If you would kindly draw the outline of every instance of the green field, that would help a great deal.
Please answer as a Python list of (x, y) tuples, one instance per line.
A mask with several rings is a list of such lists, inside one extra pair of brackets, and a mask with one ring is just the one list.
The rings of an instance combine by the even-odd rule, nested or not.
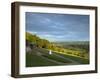
[(87, 59), (77, 57), (68, 55), (67, 54), (63, 54), (55, 52), (51, 52), (53, 53), (50, 55), (48, 50), (40, 48), (36, 48), (31, 51), (33, 52), (27, 53), (26, 54), (26, 67), (34, 67), (39, 66), (37, 67), (42, 66), (56, 66), (60, 65), (58, 66), (63, 65), (74, 65), (85, 64), (89, 64), (89, 60)]

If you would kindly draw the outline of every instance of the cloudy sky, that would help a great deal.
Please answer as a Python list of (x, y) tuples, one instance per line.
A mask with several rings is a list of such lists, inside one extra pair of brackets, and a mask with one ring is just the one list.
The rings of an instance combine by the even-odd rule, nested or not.
[(34, 34), (38, 35), (40, 37), (48, 40), (52, 42), (53, 41), (89, 41), (89, 15), (81, 15), (65, 14), (55, 14), (51, 13), (53, 14), (47, 13), (38, 13), (26, 12), (26, 31), (31, 33)]

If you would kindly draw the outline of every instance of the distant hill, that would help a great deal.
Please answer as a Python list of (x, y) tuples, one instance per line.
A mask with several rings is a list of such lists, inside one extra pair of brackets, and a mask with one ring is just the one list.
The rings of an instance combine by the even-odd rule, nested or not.
[(52, 42), (56, 44), (57, 44), (70, 45), (77, 45), (75, 44), (79, 45), (83, 45), (81, 44), (88, 45), (89, 43), (89, 41), (67, 41), (65, 42)]
[(66, 42), (52, 42), (56, 45), (61, 46), (66, 49), (77, 50), (81, 50), (79, 51), (84, 50), (88, 53), (89, 51), (89, 41), (68, 41)]

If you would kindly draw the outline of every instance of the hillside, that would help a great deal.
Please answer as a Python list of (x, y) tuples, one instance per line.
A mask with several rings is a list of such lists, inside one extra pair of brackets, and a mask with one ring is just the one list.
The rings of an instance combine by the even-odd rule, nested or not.
[[(32, 44), (28, 46), (31, 47), (31, 49), (32, 49), (31, 52), (27, 52), (26, 57), (26, 65), (27, 67), (38, 66), (45, 66), (60, 65), (65, 65), (80, 64), (88, 64), (89, 62), (89, 43), (87, 42), (68, 42), (70, 43), (66, 42), (51, 42), (45, 39), (43, 39), (36, 35), (34, 35), (30, 33), (26, 32), (26, 41), (30, 44)], [(52, 52), (52, 54), (49, 54), (50, 49)], [(32, 47), (31, 46), (33, 45), (34, 46), (36, 47)]]

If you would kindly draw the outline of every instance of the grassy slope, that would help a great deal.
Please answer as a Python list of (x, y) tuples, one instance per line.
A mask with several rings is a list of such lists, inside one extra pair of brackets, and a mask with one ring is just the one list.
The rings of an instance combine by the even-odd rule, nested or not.
[[(40, 51), (42, 55), (40, 56), (37, 55), (38, 52), (35, 51), (38, 49), (35, 49), (31, 52), (33, 53), (26, 53), (26, 67), (31, 67), (35, 66), (33, 67), (38, 66), (53, 66), (60, 65), (54, 62), (46, 60), (49, 59), (59, 62), (64, 63), (71, 63), (71, 62), (65, 59), (59, 57), (52, 54), (53, 55), (49, 55), (47, 50), (43, 49), (39, 49), (39, 51)], [(48, 59), (45, 59), (46, 57)], [(43, 58), (44, 56), (45, 58)]]
[(27, 53), (26, 56), (26, 67), (30, 67), (41, 66), (46, 66), (57, 65), (57, 64), (46, 60), (43, 58), (37, 55), (32, 55), (34, 54)]
[[(67, 61), (63, 58), (53, 55), (49, 55), (48, 52), (48, 50), (42, 49), (35, 49), (37, 50), (34, 49), (32, 54), (28, 54), (27, 52), (26, 57), (26, 66), (47, 66), (54, 65), (58, 65), (58, 64), (49, 60), (47, 60), (49, 59), (54, 60), (59, 62), (66, 63), (71, 63), (71, 62), (67, 60)], [(77, 41), (79, 42), (65, 42), (55, 43), (55, 45), (59, 44), (60, 45), (67, 50), (64, 50), (64, 53), (67, 53), (65, 54), (57, 52), (58, 53), (53, 52), (56, 54), (60, 54), (58, 55), (62, 56), (66, 58), (69, 58), (75, 61), (76, 61), (81, 64), (85, 64), (89, 63), (88, 59), (85, 59), (75, 56), (72, 56), (73, 54), (76, 55), (76, 53), (80, 53), (82, 50), (82, 53), (84, 53), (83, 49), (79, 49), (83, 46), (79, 46), (79, 45), (88, 44), (89, 46), (89, 42), (84, 41), (86, 42), (80, 41), (82, 42)], [(27, 40), (29, 40), (31, 42), (36, 41), (34, 42), (38, 41), (37, 44), (39, 42), (40, 44), (41, 40), (44, 41), (42, 43), (46, 41), (42, 39), (41, 39), (37, 36), (35, 35), (31, 35), (30, 33), (26, 33), (29, 35), (26, 36)], [(37, 52), (35, 51), (40, 51), (38, 52), (42, 53), (42, 56), (36, 55)], [(71, 46), (71, 47), (68, 45), (74, 45), (74, 47)], [(69, 55), (68, 54), (67, 56), (68, 52), (72, 53)], [(45, 43), (48, 44), (48, 41)], [(44, 59), (47, 58), (48, 58), (48, 59)], [(33, 38), (34, 36), (34, 40)], [(87, 52), (86, 54), (88, 54)], [(88, 58), (88, 56), (86, 57)], [(42, 57), (46, 57), (44, 58)]]
[(71, 62), (63, 58), (58, 57), (52, 54), (53, 55), (44, 55), (44, 57), (54, 60), (59, 62), (66, 63), (71, 63)]
[[(50, 61), (49, 61), (45, 59), (46, 58), (53, 60), (57, 61), (58, 62), (67, 63), (71, 63), (71, 62), (62, 58), (56, 56), (52, 54), (53, 55), (49, 55), (47, 50), (43, 49), (39, 49), (39, 50), (42, 54), (43, 57), (36, 55), (37, 51), (36, 53), (37, 50), (35, 50), (37, 49), (33, 50), (32, 54), (28, 53), (26, 53), (26, 67), (30, 67), (41, 66), (53, 66), (60, 65), (54, 62)], [(73, 56), (71, 56), (63, 54), (52, 52), (55, 54), (62, 56), (66, 58), (72, 59), (72, 60), (76, 61), (81, 64), (87, 64), (90, 62), (86, 59), (84, 59)], [(43, 58), (44, 56), (45, 58)]]
[[(64, 57), (66, 57), (78, 62), (78, 63), (83, 64), (89, 64), (89, 60), (87, 59), (82, 58), (78, 57), (72, 56), (65, 54), (58, 54), (60, 55)], [(55, 53), (57, 54), (59, 53)]]

